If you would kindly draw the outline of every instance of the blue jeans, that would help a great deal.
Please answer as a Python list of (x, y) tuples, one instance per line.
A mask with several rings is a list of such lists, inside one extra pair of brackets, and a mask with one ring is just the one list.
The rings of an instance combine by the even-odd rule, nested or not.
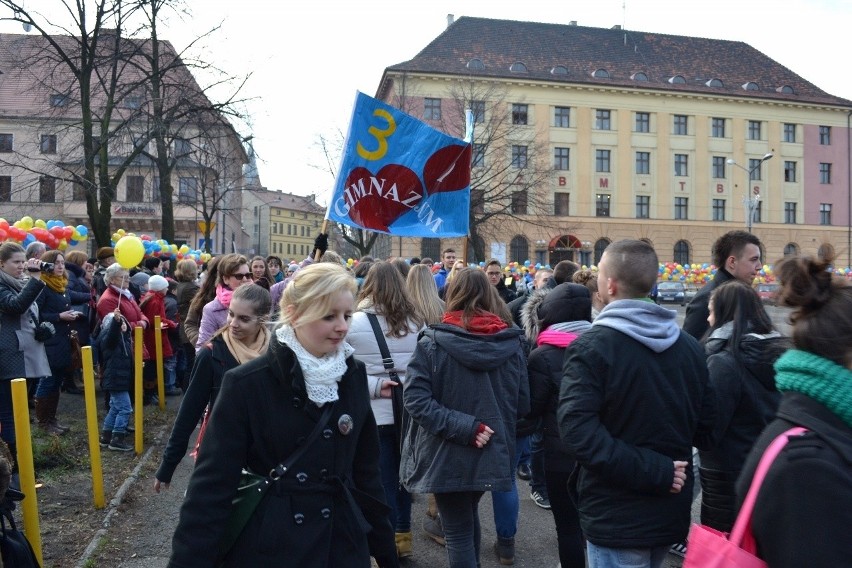
[(492, 492), (492, 502), (496, 533), (499, 538), (513, 538), (516, 533), (520, 507), (515, 472), (520, 462), (523, 449), (528, 446), (529, 437), (521, 437), (516, 440), (516, 454), (512, 466), (512, 489), (505, 492)]
[(670, 546), (639, 549), (635, 548), (629, 549), (622, 549), (599, 547), (587, 541), (588, 568), (660, 568), (668, 553)]
[(411, 532), (411, 512), (412, 502), (411, 495), (400, 485), (399, 478), (400, 459), (394, 425), (378, 426), (380, 450), (379, 460), (381, 481), (384, 490), (386, 502), (391, 509), (390, 520), (396, 532)]
[(530, 450), (531, 460), (530, 458), (531, 478), (529, 484), (532, 491), (540, 493), (543, 497), (548, 497), (544, 469), (544, 441), (541, 426), (529, 437)]
[(127, 428), (132, 411), (129, 392), (125, 391), (110, 391), (109, 411), (104, 420), (102, 431), (111, 431), (117, 434), (126, 434)]
[(175, 355), (163, 358), (164, 370), (164, 388), (168, 390), (176, 387), (177, 371), (177, 359)]
[(449, 568), (477, 568), (479, 563), (481, 534), (478, 507), (479, 501), (484, 493), (480, 491), (474, 492), (435, 493), (435, 497), (443, 527), (449, 563)]
[(39, 380), (36, 388), (35, 397), (40, 398), (51, 395), (59, 391), (64, 378), (59, 375), (52, 375), (54, 376), (41, 377)]

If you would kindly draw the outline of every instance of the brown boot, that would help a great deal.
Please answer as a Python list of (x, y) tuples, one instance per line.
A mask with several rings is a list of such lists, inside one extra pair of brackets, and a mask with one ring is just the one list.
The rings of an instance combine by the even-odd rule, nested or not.
[(396, 532), (395, 535), (396, 548), (399, 559), (407, 558), (412, 556), (412, 535), (411, 530), (407, 532)]
[(40, 428), (50, 434), (57, 435), (63, 435), (71, 429), (61, 425), (57, 422), (56, 415), (59, 399), (59, 392), (55, 392), (43, 397), (35, 397), (35, 411), (37, 423)]

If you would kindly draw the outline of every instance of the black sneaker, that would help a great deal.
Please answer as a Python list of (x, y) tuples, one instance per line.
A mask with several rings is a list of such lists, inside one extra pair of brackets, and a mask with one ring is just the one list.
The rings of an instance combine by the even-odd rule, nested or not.
[(682, 541), (682, 542), (672, 545), (669, 551), (671, 553), (684, 558), (687, 551), (687, 541)]
[(530, 497), (536, 505), (544, 509), (549, 510), (551, 509), (551, 505), (548, 497), (544, 496), (540, 492), (536, 491), (531, 491)]
[(532, 474), (530, 464), (523, 463), (518, 466), (517, 471), (517, 476), (520, 480), (528, 481), (532, 478)]
[(446, 546), (446, 542), (440, 517), (440, 515), (434, 519), (428, 517), (423, 524), (423, 529), (426, 535), (437, 543), (443, 546)]
[(110, 444), (112, 437), (112, 430), (105, 430), (101, 432), (99, 439), (99, 444), (101, 448), (106, 448)]
[(113, 433), (112, 438), (107, 447), (109, 450), (126, 452), (133, 451), (134, 448), (132, 444), (128, 443), (126, 440), (126, 434)]

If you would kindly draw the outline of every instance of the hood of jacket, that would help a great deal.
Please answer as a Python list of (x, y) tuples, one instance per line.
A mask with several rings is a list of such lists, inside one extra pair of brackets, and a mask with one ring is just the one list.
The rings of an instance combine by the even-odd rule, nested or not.
[(528, 341), (533, 344), (542, 330), (540, 326), (541, 322), (538, 318), (537, 313), (538, 307), (548, 293), (552, 291), (553, 287), (546, 287), (533, 291), (521, 308), (520, 315), (523, 330)]
[(657, 353), (661, 353), (673, 345), (679, 337), (680, 329), (676, 323), (677, 311), (661, 307), (650, 301), (631, 299), (613, 301), (603, 309), (592, 324), (610, 327), (627, 335)]
[(727, 351), (734, 352), (739, 361), (750, 374), (756, 378), (763, 387), (771, 391), (775, 391), (775, 372), (773, 366), (776, 360), (786, 351), (792, 347), (791, 340), (777, 331), (773, 331), (767, 334), (748, 333), (741, 338), (739, 346), (730, 346), (730, 339), (734, 325), (730, 322), (715, 330), (705, 342), (705, 351), (709, 357)]
[(515, 327), (505, 329), (493, 334), (488, 335), (471, 333), (455, 325), (443, 324), (435, 324), (423, 332), (427, 336), (431, 337), (436, 345), (440, 345), (443, 350), (462, 366), (478, 370), (490, 370), (501, 366), (510, 359), (517, 356), (516, 346), (523, 341), (523, 331)]

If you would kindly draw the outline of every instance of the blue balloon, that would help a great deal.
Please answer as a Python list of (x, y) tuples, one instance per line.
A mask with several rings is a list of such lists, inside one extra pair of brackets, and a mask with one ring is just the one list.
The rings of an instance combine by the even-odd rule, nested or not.
[(79, 234), (84, 237), (88, 235), (88, 228), (83, 225), (79, 225), (75, 228)]
[(56, 226), (58, 226), (57, 223), (57, 221), (53, 220), (48, 220), (46, 223), (46, 229), (49, 230)]
[(72, 238), (69, 242), (70, 247), (71, 246), (74, 246), (78, 244), (78, 241), (73, 239)]
[(25, 247), (32, 243), (36, 241), (36, 239), (34, 235), (28, 233), (22, 242), (22, 245)]

